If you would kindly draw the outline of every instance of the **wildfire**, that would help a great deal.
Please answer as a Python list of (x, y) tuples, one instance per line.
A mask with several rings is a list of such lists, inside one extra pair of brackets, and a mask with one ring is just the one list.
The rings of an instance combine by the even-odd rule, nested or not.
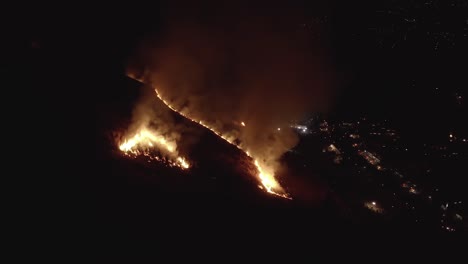
[(187, 169), (190, 167), (190, 166), (184, 158), (180, 157), (179, 158), (178, 156), (177, 161), (181, 166), (182, 168)]
[(158, 148), (169, 153), (172, 155), (176, 155), (176, 146), (175, 142), (169, 141), (162, 135), (160, 135), (155, 132), (151, 131), (145, 127), (141, 127), (135, 135), (120, 144), (119, 149), (127, 155), (129, 156), (133, 155), (134, 156), (143, 155), (147, 157), (151, 160), (163, 161), (167, 162), (171, 166), (177, 166), (183, 169), (188, 169), (190, 166), (188, 162), (182, 157), (177, 157), (173, 160), (162, 158), (156, 155), (153, 155), (151, 149)]
[[(267, 171), (265, 168), (261, 166), (256, 157), (252, 156), (251, 153), (235, 143), (234, 142), (235, 139), (228, 138), (227, 136), (223, 135), (215, 129), (200, 121), (195, 120), (189, 117), (183, 113), (174, 108), (171, 104), (162, 98), (157, 89), (155, 89), (156, 94), (159, 99), (167, 106), (172, 110), (180, 114), (186, 118), (201, 125), (202, 126), (210, 130), (218, 136), (223, 139), (227, 142), (235, 146), (241, 150), (254, 160), (254, 163), (258, 171), (258, 178), (262, 185), (260, 188), (265, 190), (269, 193), (276, 195), (280, 197), (288, 199), (292, 199), (283, 189), (277, 181), (274, 176), (274, 172)], [(245, 122), (241, 122), (241, 126), (245, 126)], [(280, 128), (277, 129), (280, 130)]]

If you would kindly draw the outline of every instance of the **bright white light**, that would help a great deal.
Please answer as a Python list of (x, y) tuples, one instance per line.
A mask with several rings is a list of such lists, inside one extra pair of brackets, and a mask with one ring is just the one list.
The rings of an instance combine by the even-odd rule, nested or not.
[(373, 205), (376, 205), (376, 202), (372, 202)]
[(277, 128), (278, 131), (282, 130), (280, 129), (282, 128)]

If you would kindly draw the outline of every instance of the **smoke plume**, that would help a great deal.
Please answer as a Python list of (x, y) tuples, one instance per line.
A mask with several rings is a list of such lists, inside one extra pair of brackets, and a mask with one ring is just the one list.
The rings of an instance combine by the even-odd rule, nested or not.
[(172, 158), (177, 158), (178, 154), (178, 145), (183, 127), (175, 123), (171, 112), (161, 101), (154, 98), (154, 91), (149, 87), (143, 87), (141, 90), (142, 93), (140, 99), (136, 104), (133, 111), (131, 125), (126, 133), (129, 137), (142, 131), (148, 131), (159, 137), (163, 138), (168, 147), (161, 146), (156, 149), (163, 155)]
[(198, 1), (191, 5), (175, 1), (179, 4), (168, 5), (163, 23), (163, 28), (157, 40), (147, 41), (142, 46), (129, 69), (132, 74), (143, 74), (143, 79), (156, 87), (162, 97), (183, 114), (193, 119), (202, 121), (238, 143), (259, 160), (262, 165), (272, 171), (276, 169), (281, 155), (296, 145), (298, 141), (297, 135), (290, 129), (291, 121), (300, 119), (314, 111), (325, 111), (329, 104), (330, 90), (330, 71), (325, 50), (320, 42), (314, 37), (321, 29), (311, 24), (303, 6), (298, 4), (289, 4), (285, 1), (278, 5), (267, 2), (258, 5), (234, 3)]

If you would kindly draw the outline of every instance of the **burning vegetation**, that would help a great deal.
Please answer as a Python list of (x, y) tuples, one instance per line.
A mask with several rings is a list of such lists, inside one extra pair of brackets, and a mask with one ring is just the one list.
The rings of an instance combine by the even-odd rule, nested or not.
[[(208, 14), (199, 6), (182, 10), (176, 7), (173, 10), (169, 4), (162, 35), (157, 42), (145, 41), (130, 62), (127, 75), (153, 87), (156, 95), (165, 106), (208, 129), (229, 143), (237, 147), (250, 157), (258, 172), (259, 187), (269, 193), (285, 198), (291, 197), (274, 174), (283, 166), (279, 161), (282, 155), (295, 146), (298, 142), (298, 136), (290, 127), (291, 120), (299, 120), (312, 111), (324, 111), (328, 107), (330, 71), (324, 59), (325, 50), (317, 42), (313, 41), (309, 30), (305, 31), (297, 27), (306, 19), (297, 5), (287, 9), (279, 6), (271, 10), (250, 8), (222, 4), (215, 8), (218, 11)], [(172, 147), (168, 142), (180, 143), (181, 137), (167, 138), (165, 132), (181, 133), (169, 122), (168, 131), (163, 132), (159, 131), (161, 125), (166, 126), (164, 122), (158, 122), (158, 131), (152, 133), (151, 144), (155, 144), (169, 153), (176, 162), (179, 158), (177, 151), (171, 152)], [(136, 130), (127, 140), (127, 144), (136, 136), (136, 140), (149, 140), (144, 130)], [(138, 147), (149, 148), (149, 143), (141, 143)], [(243, 16), (241, 21), (233, 18)], [(285, 22), (282, 16), (290, 18)], [(139, 129), (148, 127), (138, 125)], [(268, 16), (264, 16), (263, 12), (268, 12)]]
[[(123, 152), (128, 156), (138, 156), (142, 155), (147, 157), (151, 160), (161, 161), (166, 163), (170, 166), (175, 166), (179, 167), (183, 169), (188, 169), (190, 166), (184, 157), (178, 156), (175, 154), (176, 146), (174, 142), (168, 141), (163, 135), (159, 135), (155, 132), (149, 130), (148, 128), (142, 127), (136, 133), (136, 134), (128, 139), (124, 140), (124, 142), (120, 144), (119, 149)], [(165, 157), (161, 157), (155, 149), (159, 149), (163, 151), (168, 152), (172, 157), (167, 158)]]
[[(220, 132), (209, 126), (201, 121), (198, 121), (190, 118), (182, 113), (178, 112), (182, 115), (192, 121), (197, 123), (206, 128), (210, 130), (230, 144), (234, 145), (245, 152), (245, 154), (252, 158), (256, 167), (258, 171), (258, 177), (262, 185), (258, 187), (265, 190), (269, 193), (285, 198), (290, 199), (289, 195), (287, 194), (275, 178), (273, 171), (269, 171), (260, 165), (257, 159), (250, 154), (249, 151), (244, 149), (240, 146), (235, 143), (235, 141), (224, 135)], [(176, 112), (178, 111), (160, 96), (157, 89), (155, 89), (156, 94), (159, 99), (171, 109)], [(241, 126), (245, 126), (245, 122), (241, 122)]]
[(179, 153), (178, 144), (180, 140), (182, 131), (186, 129), (178, 124), (173, 120), (172, 112), (163, 104), (159, 100), (154, 98), (153, 93), (151, 89), (142, 89), (142, 94), (141, 98), (137, 103), (134, 109), (131, 124), (124, 136), (117, 139), (117, 143), (119, 150), (129, 157), (135, 158), (142, 156), (146, 157), (150, 161), (156, 161), (164, 163), (171, 167), (178, 167), (185, 170), (191, 167), (188, 160)]

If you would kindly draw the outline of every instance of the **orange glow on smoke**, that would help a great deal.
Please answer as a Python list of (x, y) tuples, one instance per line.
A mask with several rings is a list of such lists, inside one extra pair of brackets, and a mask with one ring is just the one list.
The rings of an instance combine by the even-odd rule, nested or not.
[[(235, 146), (241, 150), (254, 160), (254, 163), (258, 171), (257, 176), (261, 184), (261, 189), (263, 189), (270, 193), (280, 197), (288, 199), (292, 199), (283, 189), (274, 176), (274, 172), (270, 169), (268, 169), (260, 164), (257, 158), (253, 156), (249, 151), (234, 143), (235, 138), (230, 138), (211, 127), (206, 124), (200, 120), (195, 120), (189, 117), (175, 109), (171, 104), (162, 98), (157, 89), (155, 89), (156, 94), (159, 99), (167, 106), (172, 110), (180, 114), (186, 118), (201, 125), (202, 126), (210, 130), (218, 136), (223, 139), (227, 142)], [(245, 122), (241, 122), (241, 126), (245, 126)]]

